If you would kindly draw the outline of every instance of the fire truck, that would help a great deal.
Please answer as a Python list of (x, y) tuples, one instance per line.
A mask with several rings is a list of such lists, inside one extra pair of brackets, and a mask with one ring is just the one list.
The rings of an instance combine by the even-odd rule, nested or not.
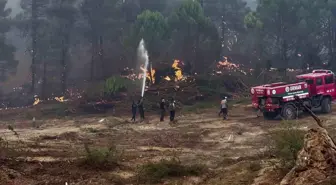
[(296, 119), (299, 114), (304, 110), (295, 104), (296, 100), (300, 100), (307, 107), (313, 110), (319, 109), (323, 113), (330, 113), (332, 110), (332, 101), (336, 99), (336, 87), (335, 76), (333, 72), (329, 70), (313, 70), (311, 73), (303, 74), (296, 76), (296, 83), (287, 83), (281, 82), (262, 85), (251, 88), (252, 106), (256, 109), (260, 110), (263, 114), (264, 118), (269, 119), (273, 119), (279, 116), (287, 120)]

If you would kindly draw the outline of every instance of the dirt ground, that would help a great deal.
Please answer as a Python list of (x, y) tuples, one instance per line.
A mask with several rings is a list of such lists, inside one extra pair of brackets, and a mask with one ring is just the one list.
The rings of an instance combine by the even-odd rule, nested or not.
[[(95, 184), (104, 185), (141, 184), (135, 178), (141, 165), (151, 162), (156, 162), (176, 156), (184, 164), (197, 164), (206, 166), (206, 172), (196, 176), (186, 176), (179, 178), (167, 178), (156, 184), (187, 185), (197, 184), (202, 185), (271, 185), (279, 183), (283, 175), (275, 170), (271, 158), (267, 157), (268, 134), (280, 126), (281, 120), (265, 121), (262, 117), (258, 118), (248, 105), (236, 105), (229, 111), (229, 120), (222, 120), (217, 114), (218, 109), (208, 109), (196, 110), (192, 113), (177, 113), (177, 123), (170, 124), (167, 116), (165, 122), (159, 122), (159, 115), (150, 115), (145, 123), (129, 123), (130, 117), (97, 116), (97, 115), (74, 117), (68, 117), (60, 119), (32, 120), (25, 119), (4, 121), (0, 122), (0, 136), (10, 145), (15, 143), (15, 147), (21, 150), (6, 155), (15, 155), (15, 158), (7, 157), (0, 160), (0, 184), (13, 185), (40, 185), (44, 184), (55, 185), (80, 185)], [(121, 153), (117, 168), (109, 170), (102, 170), (85, 167), (78, 164), (77, 159), (85, 155), (84, 142), (93, 147), (107, 147), (115, 145)], [(306, 130), (314, 126), (314, 121), (309, 117), (303, 117), (298, 120), (302, 129)], [(329, 128), (333, 129), (336, 117), (336, 108), (333, 114), (319, 116), (324, 119)], [(15, 130), (7, 129), (10, 124)]]

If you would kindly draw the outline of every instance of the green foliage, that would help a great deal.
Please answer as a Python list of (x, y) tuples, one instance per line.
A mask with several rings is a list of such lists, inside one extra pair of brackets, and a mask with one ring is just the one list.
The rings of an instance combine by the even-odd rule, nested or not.
[(92, 100), (96, 100), (104, 96), (104, 86), (105, 86), (104, 82), (98, 82), (96, 83), (90, 83), (86, 89), (85, 92), (84, 97), (85, 95), (85, 99), (89, 100), (88, 101)]
[(199, 2), (191, 0), (184, 0), (179, 7), (176, 8), (168, 18), (168, 23), (172, 32), (172, 38), (174, 41), (172, 44), (172, 52), (176, 54), (178, 57), (182, 58), (186, 61), (190, 62), (194, 69), (199, 70), (204, 69), (205, 65), (204, 60), (208, 60), (210, 61), (217, 60), (220, 52), (220, 44), (218, 36), (218, 32), (212, 21), (209, 18), (205, 16), (202, 8)]
[(178, 159), (174, 158), (169, 160), (164, 159), (159, 162), (155, 163), (151, 162), (147, 164), (142, 165), (139, 170), (138, 175), (138, 180), (141, 182), (153, 183), (157, 183), (161, 181), (162, 179), (172, 177), (196, 176), (198, 176), (202, 174), (205, 170), (204, 166), (200, 165), (182, 165), (180, 161)]
[(256, 12), (250, 12), (245, 16), (244, 21), (245, 25), (249, 28), (256, 28), (261, 29), (262, 27), (262, 23), (258, 18), (256, 14)]
[(245, 16), (250, 10), (246, 3), (246, 1), (242, 0), (212, 0), (210, 1), (203, 1), (203, 8), (206, 16), (209, 16), (216, 25), (219, 32), (221, 44), (222, 44), (221, 52), (222, 56), (227, 56), (231, 54), (244, 52), (245, 48), (248, 43), (247, 39), (248, 33), (245, 28), (244, 21)]
[(113, 169), (118, 166), (118, 162), (119, 162), (121, 156), (121, 152), (117, 150), (116, 146), (112, 145), (108, 148), (95, 148), (93, 149), (88, 146), (88, 144), (84, 144), (85, 152), (85, 158), (83, 159), (81, 164), (85, 165), (86, 167), (95, 168), (93, 169), (108, 170)]
[(136, 45), (142, 38), (145, 40), (147, 49), (148, 49), (150, 56), (158, 56), (160, 51), (161, 50), (164, 43), (164, 40), (166, 40), (168, 35), (168, 26), (166, 21), (162, 14), (159, 12), (154, 12), (147, 10), (137, 16), (137, 19), (134, 25), (133, 32), (133, 33), (135, 37)]
[(107, 95), (112, 95), (116, 93), (120, 92), (127, 89), (128, 86), (130, 82), (128, 79), (120, 77), (113, 76), (113, 77), (108, 78), (105, 82), (104, 89), (104, 93)]
[(272, 151), (273, 151), (275, 156), (280, 159), (284, 168), (291, 168), (295, 163), (295, 161), (297, 157), (298, 152), (302, 149), (304, 140), (304, 131), (300, 130), (295, 127), (298, 125), (293, 122), (284, 122), (286, 123), (282, 123), (282, 127), (277, 131), (271, 134), (272, 147)]
[[(209, 1), (179, 0), (136, 0), (132, 1), (114, 0), (84, 0), (77, 4), (75, 0), (55, 0), (51, 2), (43, 0), (21, 0), (22, 11), (15, 23), (24, 32), (30, 43), (32, 35), (36, 36), (34, 49), (29, 46), (28, 50), (36, 55), (36, 60), (34, 66), (37, 74), (36, 79), (46, 75), (53, 76), (53, 80), (60, 78), (63, 84), (71, 67), (70, 64), (78, 64), (64, 60), (80, 60), (69, 56), (80, 56), (85, 52), (81, 48), (90, 49), (90, 56), (85, 56), (86, 62), (90, 60), (90, 65), (85, 65), (85, 70), (90, 71), (91, 80), (97, 79), (99, 74), (100, 80), (117, 73), (119, 69), (136, 66), (136, 48), (140, 39), (144, 38), (154, 69), (161, 67), (162, 61), (170, 61), (176, 58), (184, 61), (188, 68), (183, 71), (187, 73), (208, 73), (213, 70), (216, 62), (223, 56), (228, 56), (236, 63), (243, 63), (254, 68), (258, 62), (272, 61), (275, 68), (302, 67), (308, 64), (314, 67), (325, 68), (324, 63), (329, 62), (327, 67), (335, 68), (335, 45), (334, 32), (336, 0), (321, 1), (311, 0), (263, 0), (257, 1), (255, 10), (251, 11), (244, 0), (213, 0)], [(0, 47), (1, 53), (0, 60), (5, 60), (1, 78), (5, 80), (8, 74), (14, 73), (17, 63), (13, 59), (15, 48), (8, 46), (8, 41), (0, 36)], [(6, 0), (0, 3), (1, 19), (0, 33), (5, 33), (9, 30), (11, 21), (8, 17), (10, 10), (5, 10)], [(37, 2), (36, 17), (32, 21), (32, 11), (31, 2)], [(41, 70), (46, 63), (46, 71)], [(51, 79), (43, 78), (44, 82)], [(59, 71), (66, 75), (59, 75)], [(271, 64), (264, 67), (270, 68)]]

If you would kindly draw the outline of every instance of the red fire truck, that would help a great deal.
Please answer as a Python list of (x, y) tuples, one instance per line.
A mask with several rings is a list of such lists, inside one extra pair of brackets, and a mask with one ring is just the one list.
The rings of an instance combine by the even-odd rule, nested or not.
[(251, 88), (252, 102), (252, 106), (257, 109), (263, 112), (264, 117), (267, 119), (273, 119), (279, 115), (284, 119), (290, 120), (296, 118), (299, 112), (303, 111), (298, 105), (296, 107), (295, 98), (299, 98), (303, 101), (305, 105), (311, 109), (319, 108), (323, 113), (330, 113), (332, 109), (331, 108), (331, 103), (336, 97), (336, 87), (335, 76), (333, 72), (329, 70), (315, 70), (311, 72), (313, 73), (304, 74), (296, 76), (297, 83), (291, 83), (289, 84), (282, 82), (275, 83), (257, 86)]

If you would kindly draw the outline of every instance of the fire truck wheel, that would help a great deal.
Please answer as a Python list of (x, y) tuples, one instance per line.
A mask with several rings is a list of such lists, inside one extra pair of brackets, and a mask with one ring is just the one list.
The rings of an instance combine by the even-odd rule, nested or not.
[(330, 99), (326, 97), (326, 98), (323, 99), (321, 105), (321, 112), (324, 113), (330, 113), (331, 111), (331, 103)]
[(283, 108), (281, 116), (283, 117), (283, 119), (287, 120), (291, 120), (295, 119), (297, 115), (296, 110), (294, 106), (290, 104), (286, 104)]
[(276, 113), (278, 112), (263, 112), (263, 114), (264, 118), (268, 120), (272, 120), (276, 118), (278, 114)]

